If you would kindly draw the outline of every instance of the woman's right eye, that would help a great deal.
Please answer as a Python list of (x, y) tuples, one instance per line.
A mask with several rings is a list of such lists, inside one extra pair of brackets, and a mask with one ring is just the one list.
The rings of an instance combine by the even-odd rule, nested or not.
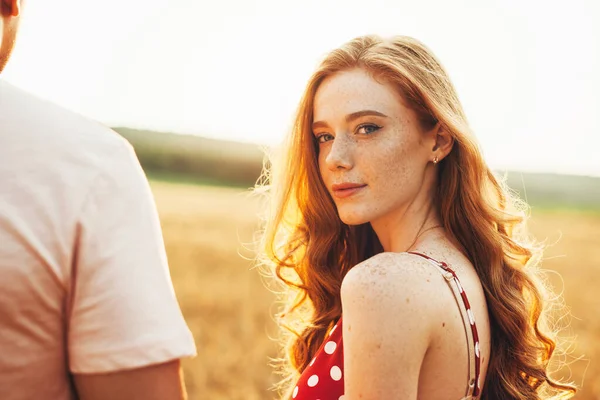
[(328, 133), (324, 133), (322, 134), (318, 134), (317, 133), (316, 138), (319, 143), (324, 143), (328, 141), (333, 140), (333, 135), (332, 135)]

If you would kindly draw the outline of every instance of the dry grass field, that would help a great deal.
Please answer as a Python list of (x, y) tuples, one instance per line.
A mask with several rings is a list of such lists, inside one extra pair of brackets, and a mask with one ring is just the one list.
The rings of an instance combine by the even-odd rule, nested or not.
[[(242, 258), (253, 256), (242, 244), (250, 242), (257, 225), (258, 202), (239, 190), (158, 182), (152, 183), (161, 219), (175, 289), (187, 321), (195, 336), (199, 354), (196, 358), (183, 362), (190, 399), (235, 400), (274, 399), (275, 394), (267, 389), (275, 382), (268, 365), (268, 358), (275, 356), (276, 346), (269, 338), (277, 332), (271, 319), (274, 297), (265, 289), (257, 271), (251, 269), (252, 263)], [(562, 276), (562, 281), (554, 274), (550, 281), (564, 289), (564, 297), (572, 313), (569, 335), (576, 337), (569, 360), (572, 380), (583, 387), (576, 399), (600, 399), (600, 214), (587, 214), (568, 211), (538, 212), (534, 210), (531, 231), (540, 239), (547, 239), (548, 247), (544, 268), (556, 271)]]

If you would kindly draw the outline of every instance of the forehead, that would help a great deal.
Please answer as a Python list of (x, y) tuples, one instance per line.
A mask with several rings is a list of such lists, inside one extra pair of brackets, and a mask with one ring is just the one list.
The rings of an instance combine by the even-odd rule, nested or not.
[(395, 87), (388, 83), (374, 79), (369, 73), (362, 69), (351, 69), (353, 70), (339, 72), (325, 79), (316, 91), (314, 102), (314, 120), (329, 120), (363, 110), (375, 110), (390, 116), (397, 114), (405, 108), (400, 95)]

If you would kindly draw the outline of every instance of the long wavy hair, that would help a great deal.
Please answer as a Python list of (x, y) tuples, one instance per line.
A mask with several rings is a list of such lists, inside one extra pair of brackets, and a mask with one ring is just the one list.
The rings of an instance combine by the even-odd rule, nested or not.
[(370, 224), (349, 226), (341, 222), (335, 206), (320, 176), (318, 165), (318, 146), (311, 131), (315, 93), (324, 79), (341, 71), (359, 68), (394, 86), (417, 114), (425, 127), (438, 123), (453, 136), (455, 143), (449, 155), (439, 163), (435, 205), (448, 236), (460, 245), (477, 272), (486, 296), (491, 324), (491, 357), (481, 398), (506, 399), (572, 398), (577, 388), (549, 377), (549, 365), (556, 348), (555, 334), (546, 317), (555, 299), (547, 287), (538, 267), (542, 248), (529, 237), (525, 228), (526, 207), (487, 166), (468, 124), (455, 90), (445, 70), (429, 49), (413, 38), (401, 36), (385, 39), (378, 36), (363, 36), (355, 39), (329, 53), (309, 80), (299, 106), (292, 130), (283, 149), (267, 163), (257, 186), (267, 193), (270, 203), (262, 232), (260, 265), (281, 287), (283, 310), (278, 314), (284, 357), (275, 360), (282, 377), (279, 387), (288, 396), (293, 383), (315, 355), (327, 332), (342, 314), (340, 291), (343, 278), (354, 265), (384, 250)]

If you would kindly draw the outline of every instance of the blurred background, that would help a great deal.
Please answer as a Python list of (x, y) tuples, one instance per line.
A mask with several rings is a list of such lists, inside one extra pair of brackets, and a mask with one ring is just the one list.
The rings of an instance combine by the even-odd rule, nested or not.
[(303, 86), (323, 54), (357, 35), (376, 33), (383, 35), (403, 34), (416, 37), (431, 48), (449, 72), (490, 167), (507, 174), (509, 185), (532, 205), (531, 230), (548, 245), (543, 264), (556, 291), (562, 294), (572, 313), (562, 337), (569, 344), (569, 355), (562, 358), (568, 365), (555, 374), (582, 386), (578, 399), (600, 399), (600, 298), (596, 291), (600, 286), (600, 31), (600, 2), (594, 0), (554, 1), (481, 0), (425, 1), (255, 1), (139, 0), (117, 1), (63, 0), (59, 2), (27, 1), (18, 45), (2, 77), (16, 85), (114, 128), (132, 143), (151, 182), (159, 209), (176, 293), (197, 343), (199, 356), (184, 363), (190, 399), (268, 399), (276, 397), (269, 389), (275, 381), (267, 362), (276, 355), (273, 295), (265, 289), (250, 259), (254, 256), (245, 244), (251, 243), (258, 226), (259, 201), (247, 194), (261, 172), (264, 148), (278, 145), (288, 132)]

